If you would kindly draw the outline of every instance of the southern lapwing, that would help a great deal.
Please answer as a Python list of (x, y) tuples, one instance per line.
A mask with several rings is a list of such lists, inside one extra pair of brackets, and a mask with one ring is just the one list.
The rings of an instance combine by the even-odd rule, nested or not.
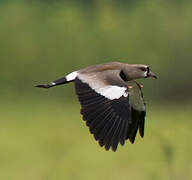
[(149, 66), (138, 64), (128, 64), (117, 62), (111, 62), (105, 64), (90, 66), (71, 73), (66, 76), (56, 80), (48, 84), (37, 85), (36, 87), (44, 88), (48, 88), (64, 84), (71, 82), (75, 82), (75, 90), (81, 105), (81, 113), (85, 121), (91, 132), (102, 148), (104, 145), (106, 150), (113, 149), (111, 150), (116, 151), (118, 144), (124, 145), (125, 140), (129, 139), (132, 144), (134, 142), (138, 129), (141, 137), (144, 137), (144, 129), (146, 110), (142, 92), (141, 89), (142, 86), (135, 81), (135, 79), (152, 77), (157, 78), (155, 74), (150, 71)]

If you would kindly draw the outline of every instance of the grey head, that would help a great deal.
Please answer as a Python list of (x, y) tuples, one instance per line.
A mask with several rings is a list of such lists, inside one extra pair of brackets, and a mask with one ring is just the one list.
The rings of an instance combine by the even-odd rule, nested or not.
[(125, 66), (123, 68), (122, 73), (124, 73), (124, 76), (126, 77), (124, 77), (127, 81), (141, 78), (147, 78), (152, 77), (156, 79), (157, 79), (157, 77), (154, 73), (150, 71), (150, 69), (148, 65), (136, 64), (125, 64)]

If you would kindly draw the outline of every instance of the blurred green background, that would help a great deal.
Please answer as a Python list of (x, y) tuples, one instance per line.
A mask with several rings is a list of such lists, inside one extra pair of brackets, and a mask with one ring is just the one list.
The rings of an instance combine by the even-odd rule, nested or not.
[[(191, 71), (192, 61), (192, 1), (186, 0), (139, 0), (135, 1), (115, 0), (0, 0), (0, 78), (1, 82), (0, 95), (0, 179), (5, 180), (69, 180), (103, 180), (107, 179), (114, 180), (118, 179), (125, 180), (169, 180), (192, 179), (192, 143), (191, 139), (192, 133), (191, 111), (192, 99), (191, 91), (192, 87)], [(158, 80), (149, 79), (140, 81), (144, 86), (143, 90), (147, 104), (146, 131), (144, 140), (138, 136), (133, 146), (128, 141), (124, 147), (119, 147), (116, 153), (106, 151), (100, 147), (89, 132), (79, 113), (80, 106), (75, 95), (73, 84), (58, 87), (47, 90), (34, 88), (34, 84), (50, 82), (70, 72), (92, 64), (104, 63), (110, 61), (119, 61), (123, 62), (149, 64), (152, 70), (159, 76)]]

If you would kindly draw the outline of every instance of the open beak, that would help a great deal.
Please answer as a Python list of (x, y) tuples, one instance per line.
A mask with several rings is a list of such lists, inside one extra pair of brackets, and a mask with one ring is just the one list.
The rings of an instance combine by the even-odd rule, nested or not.
[(152, 77), (156, 79), (158, 79), (158, 78), (153, 72), (149, 72), (147, 75), (148, 77)]

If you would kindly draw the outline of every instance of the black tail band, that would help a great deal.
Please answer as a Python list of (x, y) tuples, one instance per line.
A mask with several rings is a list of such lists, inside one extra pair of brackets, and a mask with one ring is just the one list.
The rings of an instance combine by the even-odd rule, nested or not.
[(69, 82), (71, 81), (67, 81), (65, 77), (63, 77), (61, 78), (56, 80), (51, 82), (52, 83), (47, 84), (43, 84), (37, 85), (34, 87), (44, 88), (48, 88), (59, 85), (64, 84)]

